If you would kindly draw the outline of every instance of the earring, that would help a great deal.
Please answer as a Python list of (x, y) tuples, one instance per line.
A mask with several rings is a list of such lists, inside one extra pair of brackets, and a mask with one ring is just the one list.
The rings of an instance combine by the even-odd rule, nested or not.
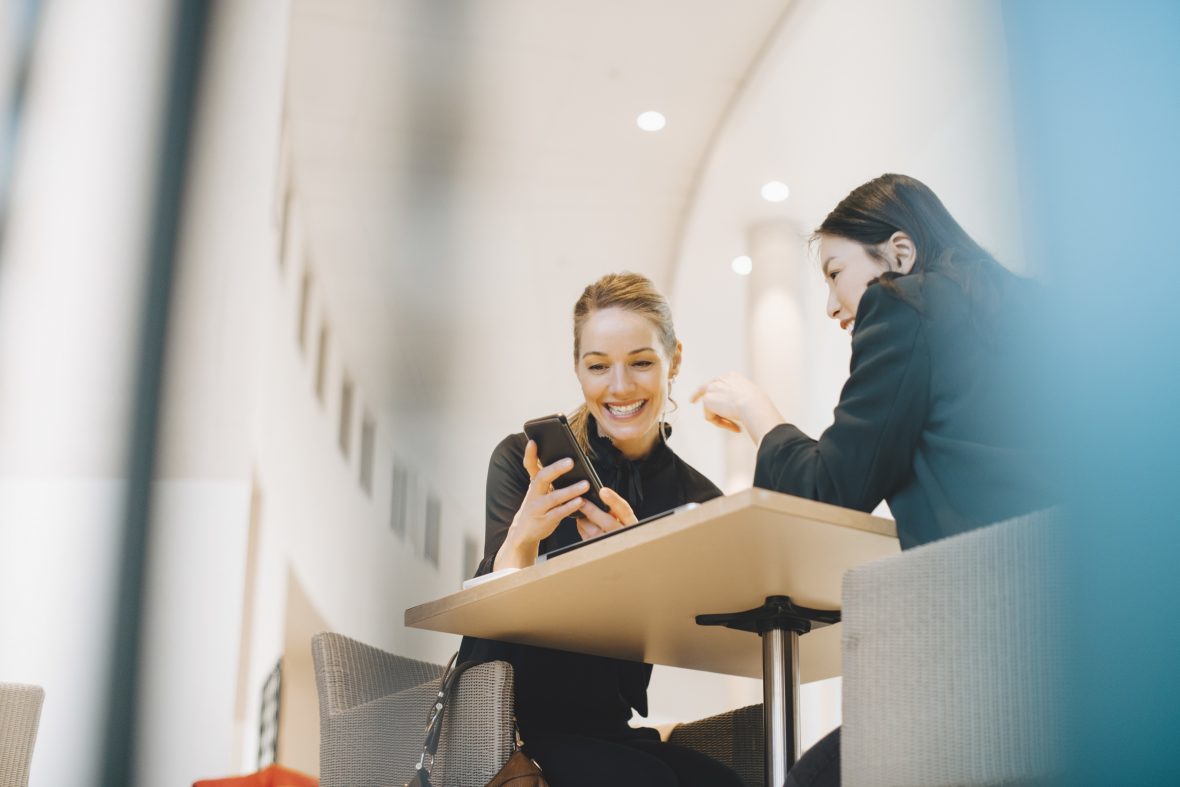
[(676, 375), (674, 374), (670, 374), (668, 382), (668, 388), (663, 409), (661, 416), (661, 423), (668, 425), (668, 406), (670, 402), (675, 405), (671, 395), (673, 385)]

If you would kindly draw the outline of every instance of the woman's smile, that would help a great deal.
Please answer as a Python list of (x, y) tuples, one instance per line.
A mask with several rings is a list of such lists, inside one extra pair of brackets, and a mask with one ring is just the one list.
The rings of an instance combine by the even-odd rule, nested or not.
[(646, 404), (648, 400), (641, 399), (636, 401), (627, 403), (608, 402), (604, 405), (606, 410), (613, 418), (623, 420), (636, 417)]

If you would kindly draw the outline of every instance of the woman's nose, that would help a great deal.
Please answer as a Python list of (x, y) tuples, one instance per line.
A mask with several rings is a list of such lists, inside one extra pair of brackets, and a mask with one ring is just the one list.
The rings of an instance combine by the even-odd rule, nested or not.
[(833, 290), (829, 290), (829, 296), (827, 304), (827, 312), (830, 317), (834, 319), (839, 319), (840, 304)]
[(610, 391), (616, 394), (629, 391), (631, 384), (630, 376), (624, 364), (618, 364), (612, 370), (610, 382)]

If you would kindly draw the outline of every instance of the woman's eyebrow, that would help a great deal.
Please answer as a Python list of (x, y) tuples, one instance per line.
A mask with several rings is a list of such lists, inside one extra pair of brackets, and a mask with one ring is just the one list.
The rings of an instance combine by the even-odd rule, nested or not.
[[(642, 348), (636, 349), (629, 352), (628, 355), (634, 355), (646, 352), (654, 352), (654, 349), (650, 347), (644, 347)], [(583, 358), (593, 355), (606, 357), (609, 354), (601, 351), (588, 351), (582, 354)]]
[(827, 277), (830, 264), (835, 259), (837, 255), (831, 255), (822, 262), (822, 274)]

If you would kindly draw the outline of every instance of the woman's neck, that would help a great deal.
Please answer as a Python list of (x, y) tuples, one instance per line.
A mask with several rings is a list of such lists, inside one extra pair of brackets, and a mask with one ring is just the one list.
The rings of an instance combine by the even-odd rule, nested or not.
[(632, 462), (646, 459), (653, 451), (658, 435), (658, 431), (653, 430), (651, 434), (631, 441), (621, 442), (612, 439), (612, 443), (624, 458)]

